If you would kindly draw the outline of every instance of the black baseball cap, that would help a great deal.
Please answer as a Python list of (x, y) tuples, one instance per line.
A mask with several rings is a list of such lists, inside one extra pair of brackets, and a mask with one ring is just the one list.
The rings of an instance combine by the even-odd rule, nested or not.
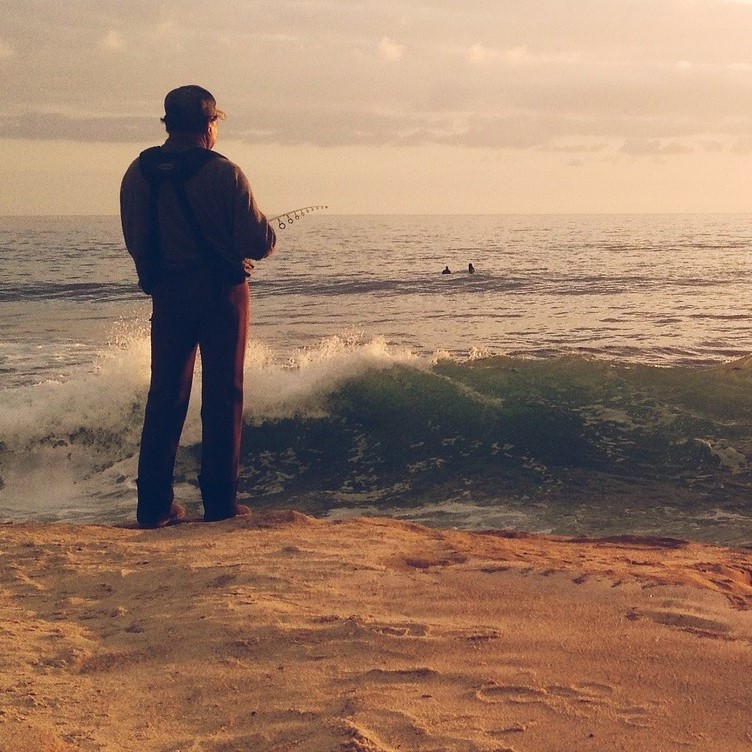
[(189, 132), (203, 132), (208, 122), (217, 119), (225, 119), (226, 114), (217, 108), (215, 98), (208, 90), (196, 85), (185, 85), (172, 90), (166, 95), (164, 102), (165, 116), (161, 119), (168, 131)]

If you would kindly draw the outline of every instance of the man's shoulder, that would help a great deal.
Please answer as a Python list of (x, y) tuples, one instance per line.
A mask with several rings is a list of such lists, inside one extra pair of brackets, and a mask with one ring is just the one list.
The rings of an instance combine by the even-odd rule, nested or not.
[(226, 156), (216, 151), (211, 151), (215, 158), (213, 161), (219, 168), (228, 171), (233, 171), (242, 172), (241, 168)]
[(238, 165), (228, 158), (220, 153), (216, 152), (212, 152), (216, 157), (208, 162), (208, 167), (225, 180), (231, 181), (235, 184), (246, 184), (248, 181), (243, 171)]
[(140, 166), (140, 158), (137, 157), (131, 161), (124, 174), (122, 180), (123, 185), (143, 182), (144, 180)]

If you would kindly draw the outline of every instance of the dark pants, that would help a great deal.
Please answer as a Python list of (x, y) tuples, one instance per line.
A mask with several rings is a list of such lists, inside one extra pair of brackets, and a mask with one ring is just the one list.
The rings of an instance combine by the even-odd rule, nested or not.
[(243, 371), (250, 305), (248, 284), (244, 283), (230, 286), (215, 283), (204, 269), (194, 269), (176, 273), (161, 281), (153, 292), (153, 311), (151, 323), (151, 380), (145, 413), (138, 468), (138, 498), (137, 519), (142, 524), (152, 524), (168, 518), (173, 498), (173, 474), (177, 450), (188, 407), (197, 349), (200, 349), (202, 366), (202, 443), (200, 481), (205, 520), (217, 520), (235, 516), (242, 422), (243, 394)]

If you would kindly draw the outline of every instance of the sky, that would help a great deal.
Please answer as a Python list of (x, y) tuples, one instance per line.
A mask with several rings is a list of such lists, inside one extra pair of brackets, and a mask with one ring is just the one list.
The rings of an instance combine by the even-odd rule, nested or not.
[(217, 150), (239, 164), (248, 176), (259, 204), (268, 215), (315, 203), (341, 214), (422, 213), (432, 214), (519, 213), (752, 212), (752, 3), (739, 0), (272, 0), (0, 0), (0, 214), (117, 214), (120, 178), (138, 152), (165, 139), (161, 118), (165, 92), (186, 83), (210, 89), (229, 118), (221, 124)]

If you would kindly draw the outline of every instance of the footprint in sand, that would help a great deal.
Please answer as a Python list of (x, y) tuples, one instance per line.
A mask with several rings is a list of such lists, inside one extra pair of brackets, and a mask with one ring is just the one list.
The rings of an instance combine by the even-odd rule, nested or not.
[(394, 682), (400, 683), (407, 682), (421, 682), (441, 675), (437, 671), (428, 667), (415, 667), (403, 669), (373, 669), (368, 671), (363, 675), (370, 679), (389, 683)]
[[(588, 717), (600, 712), (614, 713), (623, 725), (643, 729), (654, 728), (665, 712), (659, 703), (649, 701), (641, 704), (622, 705), (617, 702), (615, 687), (599, 682), (585, 682), (574, 685), (552, 685), (535, 687), (526, 685), (504, 685), (490, 684), (480, 689), (475, 695), (482, 702), (513, 705), (528, 706), (528, 712), (534, 717), (533, 709), (534, 705), (546, 712), (552, 711), (565, 714), (569, 717)], [(513, 732), (523, 733), (533, 721), (527, 723), (517, 724), (498, 731), (493, 735), (501, 737)]]
[(643, 610), (633, 607), (624, 617), (634, 622), (643, 619), (648, 619), (660, 624), (702, 637), (716, 639), (735, 640), (731, 634), (732, 630), (729, 625), (714, 619), (685, 611), (671, 608), (652, 610)]
[(366, 620), (355, 616), (345, 618), (333, 614), (316, 617), (311, 621), (315, 624), (330, 626), (329, 632), (334, 637), (340, 635), (350, 637), (354, 634), (374, 633), (387, 636), (400, 637), (426, 637), (430, 631), (429, 625), (416, 622), (379, 622)]
[(371, 623), (366, 626), (372, 631), (381, 634), (400, 637), (425, 637), (429, 632), (429, 626), (418, 623)]
[(656, 716), (662, 714), (659, 704), (654, 704), (628, 706), (617, 708), (617, 715), (624, 724), (632, 727), (646, 729), (655, 727), (657, 722)]
[(614, 688), (610, 685), (592, 682), (573, 685), (553, 685), (536, 687), (525, 685), (501, 685), (493, 684), (483, 687), (475, 695), (481, 702), (517, 705), (538, 705), (549, 710), (566, 713), (568, 715), (580, 715), (589, 714), (589, 709), (599, 706), (613, 706)]
[(602, 705), (611, 704), (609, 699), (613, 692), (613, 688), (607, 685), (595, 683), (588, 683), (584, 684), (571, 686), (563, 686), (553, 685), (547, 688), (548, 693), (553, 696), (562, 698), (579, 704)]
[(476, 697), (483, 702), (494, 703), (510, 703), (519, 704), (542, 703), (547, 704), (547, 691), (544, 689), (518, 685), (490, 685), (480, 689), (476, 694)]
[(453, 640), (463, 641), (475, 646), (494, 641), (502, 638), (503, 634), (500, 630), (494, 627), (480, 624), (471, 628), (463, 628), (451, 630), (446, 633), (449, 638)]
[(232, 574), (224, 574), (216, 577), (211, 580), (207, 583), (207, 587), (214, 588), (223, 588), (232, 583), (236, 580), (236, 575)]
[(136, 664), (143, 662), (148, 657), (140, 652), (132, 651), (130, 652), (104, 652), (89, 656), (80, 662), (79, 672), (83, 674), (116, 673), (126, 668), (130, 668)]
[(404, 559), (404, 563), (407, 567), (424, 570), (437, 566), (450, 566), (454, 565), (465, 564), (468, 560), (467, 556), (459, 552), (452, 550), (448, 550), (444, 555), (438, 554), (422, 557), (409, 557)]

